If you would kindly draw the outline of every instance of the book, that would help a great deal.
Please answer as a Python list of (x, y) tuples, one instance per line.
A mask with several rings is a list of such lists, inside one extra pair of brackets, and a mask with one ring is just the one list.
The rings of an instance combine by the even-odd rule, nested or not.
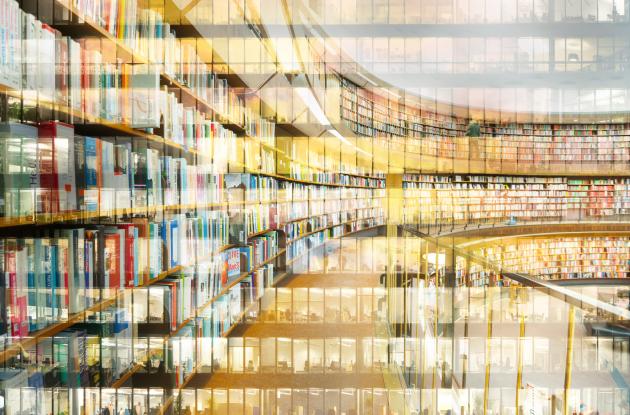
[(32, 216), (36, 210), (36, 193), (40, 187), (40, 178), (38, 172), (37, 146), (38, 132), (35, 127), (15, 123), (7, 124), (0, 124), (0, 172), (0, 186), (2, 190), (0, 194), (2, 200), (0, 204), (0, 217), (17, 217)]
[(74, 131), (72, 126), (58, 122), (45, 122), (38, 126), (37, 152), (39, 163), (38, 167), (40, 188), (37, 197), (38, 213), (58, 213), (77, 210), (77, 195), (75, 171)]
[(99, 210), (101, 205), (100, 202), (101, 195), (100, 190), (102, 186), (102, 145), (99, 139), (92, 137), (85, 137), (77, 136), (75, 139), (75, 161), (77, 175), (78, 206), (83, 212), (95, 212)]
[(232, 248), (227, 250), (224, 254), (225, 258), (226, 279), (221, 281), (224, 286), (240, 275), (241, 271), (241, 259), (240, 250), (237, 248)]
[(229, 238), (231, 243), (240, 244), (246, 243), (249, 228), (248, 223), (248, 217), (244, 203), (248, 192), (249, 181), (246, 175), (236, 174), (228, 174), (224, 176), (225, 184), (226, 199), (229, 205), (228, 212), (230, 225), (229, 232)]

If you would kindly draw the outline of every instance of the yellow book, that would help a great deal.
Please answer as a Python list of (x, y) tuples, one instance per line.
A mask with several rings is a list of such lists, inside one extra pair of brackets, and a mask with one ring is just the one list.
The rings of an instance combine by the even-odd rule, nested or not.
[(118, 7), (118, 12), (117, 29), (116, 31), (118, 39), (124, 39), (125, 32), (125, 28), (126, 0), (119, 0)]

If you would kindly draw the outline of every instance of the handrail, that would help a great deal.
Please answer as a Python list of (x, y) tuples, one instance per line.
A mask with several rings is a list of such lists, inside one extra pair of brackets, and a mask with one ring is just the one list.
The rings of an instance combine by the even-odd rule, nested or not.
[[(623, 320), (630, 320), (630, 310), (624, 309), (605, 302), (552, 282), (517, 273), (501, 271), (501, 275), (510, 279), (524, 286), (543, 290), (548, 294), (556, 298), (580, 308), (584, 308), (585, 304), (607, 312)], [(428, 240), (437, 247), (450, 249), (456, 254), (472, 260), (476, 263), (498, 270), (502, 270), (499, 266), (484, 258), (479, 257), (456, 247), (443, 242), (443, 240), (438, 237), (425, 234), (409, 226), (401, 226), (402, 230), (423, 239)]]

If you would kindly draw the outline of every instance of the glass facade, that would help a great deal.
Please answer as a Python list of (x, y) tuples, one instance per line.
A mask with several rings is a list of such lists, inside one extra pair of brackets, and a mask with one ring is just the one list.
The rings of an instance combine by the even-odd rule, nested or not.
[(0, 415), (224, 415), (581, 415), (630, 414), (630, 1), (617, 0), (0, 0)]

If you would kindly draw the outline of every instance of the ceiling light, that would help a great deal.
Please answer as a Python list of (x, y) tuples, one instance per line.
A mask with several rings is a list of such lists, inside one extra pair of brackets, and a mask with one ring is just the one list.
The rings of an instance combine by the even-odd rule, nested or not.
[(377, 86), (377, 84), (366, 76), (360, 72), (357, 72), (358, 77), (359, 76), (374, 86)]
[(294, 89), (295, 90), (309, 109), (313, 114), (319, 123), (323, 126), (330, 126), (331, 124), (315, 97), (309, 88), (303, 87), (299, 87)]

